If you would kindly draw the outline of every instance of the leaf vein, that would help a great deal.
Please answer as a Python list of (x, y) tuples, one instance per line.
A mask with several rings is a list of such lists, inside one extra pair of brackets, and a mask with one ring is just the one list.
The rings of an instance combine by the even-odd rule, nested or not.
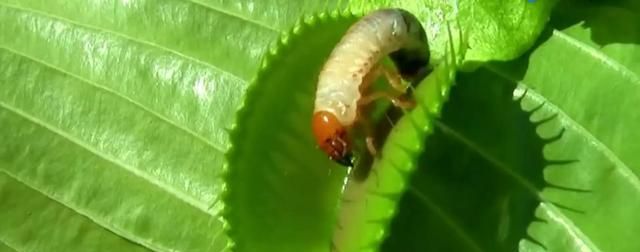
[(216, 12), (218, 12), (228, 16), (236, 18), (248, 23), (256, 25), (262, 28), (265, 28), (272, 31), (276, 32), (280, 32), (281, 31), (265, 23), (257, 21), (258, 20), (249, 19), (248, 17), (226, 10), (222, 8), (206, 4), (200, 1), (196, 0), (187, 0), (185, 1), (190, 2), (196, 5), (198, 5)]
[(134, 175), (167, 193), (190, 206), (195, 208), (212, 217), (216, 217), (215, 215), (207, 211), (207, 205), (204, 203), (199, 201), (192, 196), (168, 185), (126, 164), (125, 164), (114, 158), (106, 155), (95, 149), (87, 144), (59, 129), (21, 110), (1, 101), (0, 102), (0, 107), (26, 119), (34, 124), (46, 129), (68, 141), (84, 149), (90, 153)]
[(105, 92), (136, 106), (146, 112), (177, 129), (184, 132), (191, 137), (201, 142), (220, 153), (225, 153), (224, 148), (213, 143), (197, 133), (175, 122), (161, 114), (130, 98), (125, 95), (120, 93), (105, 86), (84, 78), (80, 76), (48, 63), (41, 59), (36, 58), (27, 54), (8, 47), (0, 46), (0, 49), (3, 49), (19, 56), (30, 60), (36, 63), (40, 64), (85, 83), (89, 85)]
[(199, 64), (209, 68), (239, 82), (246, 83), (247, 81), (239, 76), (210, 63), (193, 57), (172, 49), (153, 42), (133, 37), (117, 31), (82, 23), (60, 16), (47, 13), (37, 10), (14, 5), (4, 3), (0, 3), (1, 6), (19, 11), (34, 13), (45, 17), (51, 19), (69, 23), (81, 27), (96, 31), (108, 33), (121, 38), (156, 49), (167, 52), (185, 60)]
[(547, 212), (548, 216), (553, 219), (554, 222), (559, 224), (567, 230), (569, 235), (573, 238), (572, 241), (574, 241), (578, 244), (580, 252), (600, 252), (601, 250), (591, 241), (587, 235), (582, 232), (579, 228), (556, 207), (551, 203), (546, 202), (542, 202), (540, 206), (543, 210)]
[[(537, 189), (523, 177), (513, 171), (504, 163), (485, 152), (477, 145), (472, 141), (452, 128), (447, 126), (443, 122), (437, 121), (435, 123), (436, 127), (440, 128), (454, 138), (463, 143), (476, 152), (499, 169), (513, 178), (519, 183), (523, 185), (533, 196), (537, 198), (548, 212), (550, 212), (550, 216), (556, 220), (561, 221), (561, 225), (566, 229), (569, 234), (574, 237), (580, 237), (586, 244), (590, 244), (596, 251), (600, 251), (587, 236), (579, 230), (579, 228), (563, 213), (556, 208), (545, 198), (543, 194), (538, 193)], [(588, 250), (580, 250), (583, 251), (590, 251)]]
[(473, 251), (484, 251), (480, 245), (470, 236), (467, 234), (463, 228), (461, 228), (460, 224), (453, 220), (454, 219), (450, 216), (433, 202), (429, 197), (414, 187), (410, 187), (410, 191), (420, 199), (426, 207), (430, 209), (448, 225)]
[(627, 78), (633, 83), (640, 86), (640, 76), (639, 76), (624, 65), (618, 62), (612, 58), (600, 51), (590, 46), (585, 43), (570, 36), (563, 32), (558, 30), (554, 30), (553, 33), (556, 36), (567, 43), (577, 48), (581, 51), (588, 54), (594, 58), (599, 60), (605, 65), (614, 71), (619, 73), (623, 76)]
[(11, 249), (13, 250), (11, 251), (15, 251), (17, 252), (21, 250), (19, 250), (14, 246), (10, 244), (6, 240), (5, 241), (1, 235), (0, 237), (0, 243), (4, 244), (7, 247)]
[(95, 224), (104, 228), (134, 243), (139, 244), (150, 250), (155, 251), (171, 251), (170, 249), (163, 247), (156, 246), (142, 241), (136, 238), (136, 236), (124, 230), (108, 225), (108, 222), (103, 223), (97, 218), (93, 218), (78, 207), (70, 205), (51, 194), (46, 193), (45, 191), (41, 190), (34, 186), (18, 178), (18, 176), (9, 172), (9, 171), (4, 169), (0, 169), (0, 173), (1, 172), (5, 174), (12, 179), (40, 193), (45, 197), (54, 201), (84, 217), (85, 217)]
[(563, 110), (534, 90), (528, 85), (511, 77), (494, 67), (490, 66), (485, 67), (499, 76), (507, 80), (518, 84), (518, 88), (522, 88), (527, 90), (526, 95), (539, 103), (544, 103), (546, 107), (556, 112), (562, 120), (563, 123), (580, 134), (587, 142), (592, 143), (595, 148), (599, 151), (612, 163), (617, 167), (619, 167), (618, 171), (623, 175), (638, 192), (640, 192), (640, 179), (626, 163), (619, 159), (615, 153), (592, 133), (588, 130), (580, 125), (576, 120), (571, 117)]
[[(608, 159), (612, 163), (618, 168), (616, 170), (620, 172), (623, 177), (640, 193), (640, 179), (631, 169), (628, 165), (618, 158), (616, 154), (611, 149), (598, 139), (589, 131), (583, 127), (560, 108), (556, 106), (534, 90), (530, 89), (529, 88), (526, 95), (538, 102), (545, 102), (545, 106), (559, 114), (559, 118), (564, 122), (572, 129), (578, 132), (580, 136), (581, 136), (590, 143)], [(518, 82), (521, 88), (526, 88), (526, 83)]]
[(526, 189), (532, 196), (541, 201), (544, 201), (543, 195), (541, 195), (536, 187), (522, 176), (514, 171), (505, 163), (494, 157), (490, 154), (482, 150), (483, 149), (471, 140), (455, 129), (447, 125), (443, 122), (437, 119), (434, 123), (436, 127), (442, 130), (447, 135), (464, 144), (469, 148), (474, 151), (497, 168), (514, 179)]

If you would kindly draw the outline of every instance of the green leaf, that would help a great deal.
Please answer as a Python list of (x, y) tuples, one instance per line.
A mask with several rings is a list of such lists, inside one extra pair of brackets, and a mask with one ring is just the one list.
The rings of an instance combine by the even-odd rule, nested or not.
[[(336, 8), (335, 1), (305, 2), (283, 6), (254, 1), (239, 4), (216, 1), (73, 1), (1, 0), (0, 5), (0, 123), (0, 174), (4, 180), (1, 195), (16, 192), (15, 197), (0, 197), (0, 241), (17, 251), (30, 250), (86, 251), (91, 250), (136, 250), (143, 248), (159, 251), (221, 251), (228, 242), (219, 213), (222, 205), (218, 198), (225, 187), (221, 179), (223, 156), (229, 145), (226, 129), (234, 120), (234, 114), (269, 42), (278, 36), (278, 30), (291, 25), (301, 12), (310, 12), (320, 8)], [(16, 201), (21, 196), (35, 199), (33, 205)], [(32, 210), (39, 217), (31, 222), (23, 222)], [(40, 230), (36, 226), (49, 226)]]
[(262, 69), (248, 94), (243, 109), (238, 113), (237, 125), (232, 134), (233, 147), (227, 156), (229, 168), (227, 182), (229, 186), (225, 201), (227, 206), (225, 216), (231, 228), (229, 234), (234, 240), (236, 251), (326, 251), (329, 247), (336, 205), (345, 170), (337, 166), (316, 149), (310, 132), (310, 120), (312, 113), (316, 77), (326, 57), (355, 18), (322, 15), (310, 17), (295, 25), (293, 32), (283, 38), (263, 63)]
[(535, 132), (535, 126), (529, 122), (527, 113), (520, 110), (519, 101), (513, 99), (513, 83), (499, 79), (492, 73), (483, 68), (475, 72), (459, 74), (456, 79), (456, 85), (451, 90), (450, 98), (443, 108), (442, 115), (435, 123), (435, 132), (425, 140), (425, 149), (418, 159), (418, 168), (408, 185), (409, 190), (400, 201), (397, 215), (391, 224), (389, 236), (382, 245), (382, 251), (397, 251), (404, 248), (410, 251), (516, 251), (520, 239), (526, 238), (526, 228), (533, 217), (533, 211), (538, 202), (538, 190), (544, 183), (542, 176), (544, 161), (542, 154), (543, 142)]
[[(129, 251), (148, 251), (148, 249), (115, 235), (100, 226), (87, 217), (83, 216), (61, 204), (52, 200), (41, 193), (27, 186), (23, 183), (9, 176), (5, 173), (0, 173), (0, 212), (2, 212), (2, 223), (0, 223), (0, 230), (3, 239), (0, 245), (0, 251), (85, 251), (89, 249), (93, 251), (108, 251), (118, 248)], [(60, 232), (61, 225), (69, 230), (73, 230), (76, 232)], [(56, 240), (55, 244), (51, 244), (51, 240)]]
[(0, 242), (0, 251), (5, 252), (15, 252), (16, 250), (8, 246), (7, 244)]
[[(636, 130), (640, 125), (640, 115), (634, 112), (640, 105), (640, 60), (640, 20), (637, 15), (625, 9), (605, 7), (587, 9), (582, 21), (566, 28), (552, 30), (547, 39), (529, 58), (529, 66), (520, 83), (531, 89), (523, 100), (523, 105), (546, 103), (533, 115), (534, 119), (554, 115), (558, 118), (540, 126), (539, 135), (549, 136), (554, 128), (562, 127), (565, 131), (561, 138), (544, 149), (546, 160), (574, 160), (567, 164), (552, 164), (545, 169), (545, 178), (549, 185), (541, 194), (551, 202), (557, 202), (568, 207), (555, 214), (549, 210), (550, 204), (543, 204), (538, 208), (537, 217), (548, 221), (547, 225), (531, 225), (529, 233), (551, 250), (620, 251), (635, 251), (640, 249), (640, 243), (633, 234), (640, 232), (640, 222), (635, 218), (640, 209), (640, 145), (635, 139), (640, 139), (640, 133)], [(552, 236), (550, 231), (558, 229), (564, 231)], [(606, 24), (623, 24), (614, 26)]]
[(553, 25), (530, 54), (513, 62), (491, 64), (475, 72), (458, 76), (456, 87), (451, 90), (451, 98), (445, 106), (436, 131), (427, 141), (427, 148), (420, 161), (421, 166), (411, 183), (411, 193), (405, 195), (391, 227), (391, 234), (381, 248), (386, 251), (515, 251), (638, 251), (640, 242), (632, 237), (640, 228), (640, 223), (635, 216), (640, 209), (639, 149), (637, 129), (640, 119), (634, 109), (639, 106), (640, 40), (637, 16), (626, 10), (608, 6), (584, 9), (563, 5), (552, 19)]

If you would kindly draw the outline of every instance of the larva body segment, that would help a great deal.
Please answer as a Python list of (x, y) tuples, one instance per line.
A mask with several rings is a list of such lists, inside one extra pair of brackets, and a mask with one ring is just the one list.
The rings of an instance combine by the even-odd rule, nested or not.
[[(426, 37), (419, 22), (412, 14), (400, 9), (383, 9), (374, 12), (364, 17), (353, 25), (334, 49), (320, 74), (317, 88), (314, 112), (325, 111), (333, 113), (343, 126), (353, 125), (357, 115), (357, 102), (362, 96), (361, 91), (367, 88), (361, 86), (364, 78), (382, 58), (394, 52), (398, 52), (400, 56), (391, 55), (392, 60), (397, 64), (401, 74), (412, 62), (398, 62), (407, 58), (418, 57), (423, 58), (426, 50), (426, 61), (428, 61), (428, 51)], [(410, 55), (417, 52), (421, 55), (415, 57)], [(419, 27), (418, 31), (413, 31)]]
[(376, 76), (372, 68), (377, 67), (382, 58), (389, 56), (394, 63), (402, 79), (413, 81), (427, 69), (429, 58), (429, 52), (426, 35), (421, 25), (415, 16), (402, 9), (383, 9), (371, 13), (352, 25), (347, 32), (333, 50), (320, 73), (316, 93), (314, 113), (312, 121), (313, 133), (320, 148), (333, 160), (345, 166), (352, 166), (351, 142), (347, 135), (348, 130), (357, 120), (360, 101), (364, 96), (371, 98), (368, 87)]

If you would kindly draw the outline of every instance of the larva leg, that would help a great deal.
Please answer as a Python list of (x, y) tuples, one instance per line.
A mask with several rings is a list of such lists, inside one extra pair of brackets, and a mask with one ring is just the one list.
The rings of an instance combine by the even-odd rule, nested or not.
[(366, 118), (360, 118), (358, 122), (360, 128), (364, 131), (364, 135), (365, 143), (367, 150), (372, 157), (377, 157), (378, 153), (376, 145), (375, 146), (374, 125)]
[(367, 136), (365, 140), (366, 141), (366, 145), (369, 152), (372, 156), (377, 157), (377, 150), (375, 146), (374, 139), (374, 137), (372, 136)]
[(395, 90), (402, 94), (406, 93), (406, 88), (407, 90), (408, 86), (402, 83), (402, 79), (400, 75), (394, 68), (387, 66), (381, 65), (380, 69), (383, 73), (391, 87)]
[(405, 109), (409, 109), (415, 107), (415, 102), (410, 100), (403, 99), (399, 96), (395, 96), (386, 92), (376, 92), (366, 96), (362, 97), (358, 102), (359, 105), (366, 105), (379, 99), (386, 99), (390, 100), (393, 104), (394, 106)]

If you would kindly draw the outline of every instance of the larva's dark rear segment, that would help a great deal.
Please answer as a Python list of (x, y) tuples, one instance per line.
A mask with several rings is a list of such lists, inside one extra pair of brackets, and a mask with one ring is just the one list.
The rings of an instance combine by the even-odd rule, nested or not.
[(412, 83), (419, 81), (425, 77), (429, 72), (429, 66), (430, 54), (428, 42), (425, 31), (420, 22), (414, 15), (405, 10), (397, 9), (401, 14), (404, 22), (407, 28), (407, 33), (409, 36), (409, 40), (403, 48), (389, 54), (390, 59), (394, 62), (402, 78)]

